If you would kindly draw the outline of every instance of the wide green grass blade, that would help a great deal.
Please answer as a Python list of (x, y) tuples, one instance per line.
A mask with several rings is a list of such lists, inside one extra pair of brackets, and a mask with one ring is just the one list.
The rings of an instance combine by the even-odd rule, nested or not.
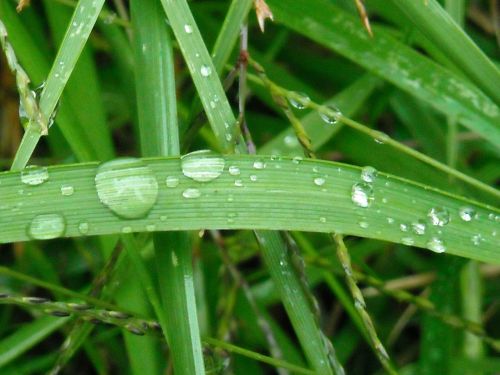
[(482, 136), (496, 146), (500, 145), (500, 111), (497, 105), (472, 84), (450, 72), (397, 40), (384, 30), (375, 28), (375, 38), (370, 38), (362, 28), (358, 19), (325, 0), (298, 0), (287, 4), (278, 0), (268, 0), (275, 16), (275, 20), (333, 50), (429, 104), (444, 114), (457, 118), (461, 123)]
[[(437, 0), (428, 0), (425, 4), (419, 1), (409, 0), (389, 0), (395, 5), (404, 12), (417, 28), (434, 43), (457, 65), (462, 69), (473, 82), (487, 94), (498, 104), (500, 104), (500, 71), (493, 61), (489, 59), (461, 28), (453, 19), (453, 15), (449, 15)], [(463, 9), (458, 4), (455, 12), (463, 13)]]
[[(30, 224), (37, 215), (54, 214), (62, 216), (65, 224), (63, 237), (82, 236), (78, 224), (88, 223), (87, 234), (93, 235), (145, 230), (148, 225), (154, 225), (155, 230), (250, 229), (293, 230), (323, 232), (337, 232), (401, 243), (413, 242), (414, 246), (425, 247), (435, 237), (442, 240), (448, 253), (492, 263), (500, 262), (498, 247), (498, 233), (499, 210), (435, 190), (430, 187), (380, 173), (373, 184), (374, 200), (370, 207), (362, 208), (353, 203), (351, 195), (353, 184), (361, 183), (360, 168), (332, 162), (292, 159), (273, 160), (269, 157), (225, 156), (225, 170), (220, 177), (209, 183), (195, 182), (182, 174), (179, 158), (144, 159), (159, 184), (158, 199), (145, 219), (120, 219), (98, 200), (95, 182), (96, 164), (71, 165), (48, 168), (49, 180), (38, 186), (28, 186), (21, 181), (20, 172), (5, 172), (0, 174), (0, 194), (3, 198), (0, 213), (0, 223), (3, 229), (0, 238), (0, 243), (30, 240)], [(442, 226), (432, 225), (429, 215), (434, 207), (439, 215), (449, 219), (449, 223)], [(417, 235), (411, 232), (412, 224), (421, 220), (425, 226), (425, 235)], [(470, 221), (461, 220), (460, 208), (470, 208), (476, 213)], [(190, 199), (182, 196), (186, 189), (198, 189), (201, 197)], [(164, 182), (168, 176), (178, 177), (179, 183), (174, 187), (166, 187)], [(70, 196), (61, 196), (62, 184), (72, 186), (75, 193)], [(132, 188), (122, 198), (130, 197), (134, 189), (148, 188), (132, 179)], [(263, 161), (268, 165), (263, 171), (253, 167), (254, 161)], [(125, 172), (133, 176), (137, 165), (123, 166)], [(229, 166), (239, 167), (240, 175), (234, 176), (227, 171)], [(314, 178), (325, 178), (324, 185), (318, 186), (323, 181)], [(101, 194), (113, 193), (102, 190)]]

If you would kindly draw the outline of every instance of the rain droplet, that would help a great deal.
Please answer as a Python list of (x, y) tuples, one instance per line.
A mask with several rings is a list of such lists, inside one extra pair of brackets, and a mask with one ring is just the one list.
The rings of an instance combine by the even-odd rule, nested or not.
[(300, 164), (300, 163), (303, 159), (303, 157), (299, 156), (295, 156), (294, 158), (293, 156), (292, 163), (294, 164), (298, 164), (296, 165)]
[(325, 178), (319, 177), (315, 178), (314, 177), (313, 183), (314, 181), (314, 184), (318, 186), (322, 186), (324, 185), (326, 181)]
[(427, 247), (431, 250), (437, 253), (442, 253), (446, 251), (446, 249), (445, 245), (443, 241), (437, 237), (432, 237), (427, 243)]
[(369, 227), (369, 223), (365, 221), (359, 221), (358, 224), (361, 228), (366, 229)]
[(472, 243), (477, 246), (480, 245), (481, 241), (483, 241), (483, 238), (481, 234), (475, 234), (477, 235), (473, 235), (471, 239)]
[(365, 166), (367, 167), (362, 168), (361, 175), (361, 179), (366, 182), (368, 183), (372, 183), (374, 182), (376, 178), (378, 173), (376, 169), (370, 166)]
[(324, 217), (320, 217), (319, 220), (321, 223), (326, 223), (327, 219)]
[(166, 185), (166, 186), (170, 188), (174, 188), (178, 186), (179, 182), (179, 179), (175, 176), (167, 176), (166, 181), (165, 179)]
[(74, 191), (74, 187), (71, 185), (62, 185), (60, 189), (62, 195), (65, 196), (69, 196), (73, 195)]
[(436, 207), (430, 209), (428, 213), (428, 217), (430, 218), (431, 222), (434, 226), (441, 226), (441, 227), (449, 223), (450, 217), (448, 210), (444, 208), (440, 207), (436, 208)]
[(288, 98), (289, 101), (291, 105), (295, 108), (300, 110), (305, 108), (309, 105), (311, 101), (310, 97), (306, 94), (301, 92), (290, 92)]
[(256, 161), (253, 163), (253, 167), (256, 169), (257, 169), (261, 170), (265, 168), (266, 166), (265, 162), (261, 161)]
[(89, 230), (89, 223), (87, 222), (80, 222), (78, 225), (78, 230), (80, 233), (80, 234), (84, 235), (88, 234)]
[(235, 176), (240, 175), (240, 171), (239, 167), (235, 166), (230, 166), (229, 169), (229, 174), (233, 176)]
[(361, 183), (356, 183), (352, 186), (351, 197), (352, 202), (356, 204), (357, 206), (365, 208), (369, 207), (372, 203), (374, 199), (373, 187), (369, 184), (364, 182), (359, 182)]
[(236, 181), (235, 179), (234, 185), (237, 187), (243, 187), (243, 181), (241, 179), (237, 179)]
[(211, 67), (210, 67), (207, 65), (202, 65), (200, 69), (200, 72), (203, 77), (207, 77), (211, 75), (212, 72)]
[(250, 180), (254, 182), (258, 180), (258, 179), (257, 175), (250, 175)]
[(184, 30), (187, 34), (191, 34), (193, 31), (193, 29), (191, 25), (189, 24), (185, 24), (184, 26)]
[(182, 172), (187, 177), (199, 182), (207, 182), (215, 179), (222, 174), (225, 164), (224, 158), (212, 151), (208, 150), (200, 150), (184, 155), (181, 159)]
[(411, 225), (413, 233), (417, 234), (418, 235), (424, 235), (426, 231), (427, 226), (426, 225), (422, 220), (418, 220), (418, 221), (412, 223)]
[(294, 148), (298, 146), (299, 145), (299, 141), (298, 140), (294, 135), (286, 135), (284, 139), (284, 144), (289, 148)]
[(184, 198), (192, 199), (201, 197), (201, 193), (198, 189), (194, 188), (189, 188), (185, 190), (184, 190), (182, 194)]
[(409, 226), (407, 224), (403, 223), (402, 222), (399, 226), (400, 230), (403, 232), (407, 232), (409, 230)]
[(391, 217), (387, 217), (387, 219), (386, 219), (388, 223), (389, 224), (393, 224), (395, 220), (393, 220), (395, 219)]
[(461, 207), (459, 211), (459, 215), (462, 220), (468, 222), (472, 220), (475, 217), (476, 213), (474, 209), (470, 207)]
[(325, 122), (330, 125), (334, 125), (337, 124), (342, 114), (341, 112), (336, 106), (332, 105), (328, 105), (328, 106), (322, 108), (321, 112), (319, 112), (321, 119)]
[(59, 214), (42, 214), (35, 217), (31, 222), (28, 229), (28, 234), (31, 238), (41, 240), (45, 240), (57, 238), (62, 236), (66, 229), (66, 225), (65, 220), (63, 216)]
[(411, 237), (403, 237), (401, 240), (401, 242), (405, 245), (410, 246), (414, 245), (414, 239)]
[(34, 186), (42, 184), (49, 179), (49, 174), (47, 168), (34, 166), (30, 166), (22, 171), (21, 172), (21, 181), (25, 184)]
[(158, 195), (158, 184), (153, 172), (145, 163), (138, 159), (130, 158), (123, 158), (107, 162), (100, 165), (95, 176), (96, 189), (101, 202), (117, 215), (124, 218), (140, 218), (145, 216), (152, 208), (156, 202)]

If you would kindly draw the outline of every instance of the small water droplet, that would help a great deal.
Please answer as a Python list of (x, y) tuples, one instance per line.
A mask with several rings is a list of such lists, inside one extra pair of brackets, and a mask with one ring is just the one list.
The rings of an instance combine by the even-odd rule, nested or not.
[(370, 206), (374, 199), (373, 187), (369, 184), (364, 182), (356, 183), (352, 186), (351, 199), (353, 203), (360, 207), (366, 208)]
[(368, 183), (372, 183), (374, 182), (376, 178), (378, 173), (376, 169), (370, 166), (365, 166), (367, 167), (363, 167), (361, 173), (361, 179), (366, 182)]
[(441, 227), (449, 223), (450, 217), (448, 210), (442, 207), (434, 207), (430, 209), (428, 213), (428, 217), (430, 218), (431, 222), (434, 226), (441, 226)]
[(25, 184), (34, 186), (42, 184), (49, 179), (49, 174), (47, 168), (34, 166), (29, 166), (21, 172), (21, 181)]
[(474, 209), (470, 207), (461, 207), (459, 211), (459, 215), (462, 220), (468, 222), (472, 220), (475, 217), (476, 213)]
[(411, 237), (403, 237), (401, 240), (401, 242), (405, 245), (410, 246), (414, 245), (414, 239)]
[(427, 226), (424, 221), (420, 220), (417, 221), (412, 223), (411, 225), (413, 233), (417, 234), (418, 235), (424, 235), (426, 231)]
[(382, 144), (386, 143), (389, 139), (389, 137), (388, 135), (384, 133), (379, 131), (375, 131), (376, 135), (375, 133), (374, 141), (378, 144)]
[(261, 161), (256, 161), (253, 163), (253, 167), (256, 169), (257, 169), (261, 170), (265, 168), (266, 166), (265, 162)]
[(472, 243), (476, 246), (480, 245), (480, 244), (483, 240), (483, 238), (481, 234), (474, 234), (471, 239)]
[(440, 238), (436, 237), (432, 237), (427, 243), (427, 247), (432, 251), (436, 252), (437, 253), (442, 253), (446, 251), (446, 247), (444, 243)]
[(122, 227), (121, 231), (123, 232), (121, 233), (131, 233), (133, 230), (131, 226), (126, 226)]
[(201, 197), (201, 193), (198, 189), (194, 188), (189, 188), (185, 190), (184, 190), (182, 194), (184, 198), (192, 199)]
[(184, 30), (187, 34), (191, 34), (193, 31), (193, 29), (191, 25), (189, 24), (185, 24), (184, 26)]
[(400, 230), (403, 232), (407, 232), (409, 230), (409, 226), (407, 224), (403, 223), (402, 222), (399, 226)]
[(200, 69), (200, 72), (203, 77), (207, 77), (211, 75), (212, 72), (211, 67), (210, 67), (207, 65), (202, 65)]
[(325, 178), (319, 177), (315, 177), (313, 181), (315, 185), (319, 186), (323, 186), (324, 185), (326, 181)]
[(321, 223), (326, 223), (327, 219), (324, 217), (320, 217), (319, 220)]
[(174, 188), (178, 186), (179, 182), (179, 179), (175, 176), (167, 176), (166, 181), (166, 186), (170, 188)]
[(393, 224), (395, 220), (393, 220), (395, 219), (391, 217), (387, 217), (387, 219), (386, 219), (388, 223), (389, 224)]
[(66, 229), (66, 224), (65, 220), (63, 216), (59, 214), (42, 214), (35, 217), (31, 222), (28, 229), (28, 234), (31, 238), (41, 240), (45, 240), (57, 238), (62, 236)]
[(228, 170), (229, 170), (229, 174), (233, 176), (235, 176), (240, 175), (240, 171), (239, 167), (235, 166), (230, 166)]
[(322, 120), (326, 123), (330, 125), (334, 125), (337, 124), (342, 114), (341, 112), (336, 106), (332, 105), (328, 105), (328, 106), (322, 108), (321, 112), (319, 112), (319, 114)]
[(200, 150), (184, 155), (181, 159), (182, 172), (187, 177), (199, 182), (207, 182), (215, 179), (221, 175), (225, 165), (225, 161), (223, 157), (209, 150)]
[(84, 235), (88, 234), (89, 230), (89, 223), (87, 222), (80, 222), (78, 225), (78, 230), (80, 233), (80, 234)]
[(289, 148), (294, 148), (298, 146), (299, 144), (299, 142), (295, 135), (288, 135), (284, 137), (284, 144)]
[(369, 223), (365, 221), (359, 221), (358, 224), (361, 228), (366, 229), (369, 227)]
[(179, 265), (178, 258), (175, 252), (176, 251), (172, 251), (171, 256), (172, 264), (175, 268), (176, 267)]
[(146, 230), (149, 232), (154, 232), (156, 229), (156, 225), (154, 224), (149, 224), (146, 226)]
[(140, 218), (145, 216), (152, 208), (156, 202), (158, 195), (158, 184), (153, 172), (143, 161), (133, 158), (122, 158), (103, 163), (98, 167), (95, 179), (96, 188), (101, 203), (108, 207), (115, 214), (124, 218)]
[(73, 195), (74, 191), (74, 187), (71, 185), (62, 185), (60, 189), (62, 195), (65, 196), (69, 196)]
[(297, 165), (300, 164), (300, 163), (303, 159), (303, 157), (299, 156), (295, 156), (294, 158), (293, 156), (292, 163)]
[(234, 181), (234, 185), (237, 187), (243, 187), (243, 181), (240, 179), (238, 179)]
[(300, 110), (305, 108), (309, 105), (311, 101), (310, 97), (306, 94), (301, 92), (290, 92), (288, 98), (289, 101), (291, 105), (295, 108)]
[(258, 179), (257, 175), (250, 175), (250, 180), (254, 182), (258, 180)]

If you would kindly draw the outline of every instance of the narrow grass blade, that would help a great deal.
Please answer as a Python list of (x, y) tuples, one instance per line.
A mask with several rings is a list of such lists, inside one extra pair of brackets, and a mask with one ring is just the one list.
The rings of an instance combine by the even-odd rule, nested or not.
[[(361, 27), (357, 18), (334, 6), (328, 0), (298, 0), (290, 4), (275, 0), (268, 0), (277, 21), (352, 60), (412, 95), (426, 102), (444, 114), (456, 117), (459, 121), (470, 129), (480, 134), (487, 140), (496, 146), (500, 145), (500, 108), (473, 85), (452, 73), (395, 39), (383, 30), (374, 28), (376, 37), (371, 39)], [(417, 1), (415, 7), (424, 5)]]
[[(87, 0), (80, 0), (75, 10), (67, 31), (50, 72), (45, 83), (40, 99), (40, 108), (44, 116), (50, 124), (50, 120), (54, 113), (64, 88), (86, 43), (104, 3), (104, 0), (91, 1)], [(23, 168), (27, 163), (33, 152), (41, 136), (40, 130), (28, 128), (20, 147), (17, 152), (12, 167), (14, 170)]]
[(389, 0), (395, 5), (404, 12), (417, 28), (458, 65), (468, 76), (475, 83), (498, 104), (500, 103), (500, 70), (495, 65), (470, 38), (436, 0), (428, 0), (424, 5), (422, 2), (410, 0)]
[[(178, 155), (180, 150), (177, 117), (176, 92), (174, 70), (173, 48), (170, 35), (164, 20), (164, 13), (159, 2), (151, 0), (132, 1), (133, 24), (137, 32), (135, 41), (136, 61), (136, 83), (138, 103), (139, 126), (141, 139), (141, 147), (143, 155), (152, 156)], [(160, 286), (162, 305), (162, 318), (164, 322), (175, 371), (178, 373), (205, 374), (198, 321), (193, 278), (192, 253), (188, 233), (173, 232), (154, 235), (156, 266)]]

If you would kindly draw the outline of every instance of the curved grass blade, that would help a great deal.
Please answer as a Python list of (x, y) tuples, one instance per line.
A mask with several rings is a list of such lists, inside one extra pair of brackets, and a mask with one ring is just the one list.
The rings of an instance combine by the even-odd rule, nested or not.
[(464, 80), (393, 38), (389, 33), (381, 29), (375, 29), (375, 38), (370, 38), (361, 28), (357, 19), (326, 0), (298, 0), (288, 4), (278, 0), (270, 0), (269, 3), (275, 16), (275, 20), (348, 58), (414, 96), (426, 102), (444, 114), (457, 118), (460, 123), (483, 136), (487, 140), (496, 146), (500, 146), (500, 109), (491, 99), (469, 82)]
[[(148, 214), (141, 218), (123, 220), (98, 200), (95, 182), (96, 164), (71, 165), (48, 168), (49, 179), (41, 185), (30, 186), (23, 183), (19, 172), (0, 172), (0, 194), (3, 198), (0, 208), (1, 243), (60, 236), (67, 237), (115, 233), (125, 231), (142, 231), (149, 225), (154, 225), (154, 230), (254, 229), (293, 230), (349, 234), (447, 251), (448, 253), (492, 263), (500, 263), (498, 243), (499, 210), (436, 190), (430, 187), (381, 173), (370, 186), (363, 185), (360, 168), (332, 162), (241, 155), (224, 157), (225, 168), (220, 177), (208, 183), (196, 182), (183, 175), (179, 158), (143, 159), (159, 185), (157, 198)], [(140, 183), (140, 178), (118, 197), (125, 202), (135, 193), (149, 187)], [(138, 164), (123, 165), (124, 174), (134, 176)], [(72, 186), (75, 193), (70, 196), (61, 196), (62, 184)], [(176, 187), (167, 187), (164, 182), (169, 175), (179, 179)], [(99, 188), (101, 195), (113, 194), (117, 191), (108, 185)], [(254, 162), (264, 162), (265, 169), (255, 169)], [(192, 189), (197, 189), (199, 197), (189, 198)], [(234, 176), (227, 171), (231, 165), (232, 174), (238, 168), (240, 175)], [(81, 222), (88, 224), (82, 234)]]

